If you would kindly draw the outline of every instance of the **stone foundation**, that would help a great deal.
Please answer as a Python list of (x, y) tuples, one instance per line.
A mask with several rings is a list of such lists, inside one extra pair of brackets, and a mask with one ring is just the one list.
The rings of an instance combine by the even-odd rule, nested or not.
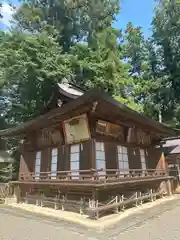
[(5, 198), (5, 204), (13, 204), (18, 203), (17, 198), (15, 195), (14, 196)]

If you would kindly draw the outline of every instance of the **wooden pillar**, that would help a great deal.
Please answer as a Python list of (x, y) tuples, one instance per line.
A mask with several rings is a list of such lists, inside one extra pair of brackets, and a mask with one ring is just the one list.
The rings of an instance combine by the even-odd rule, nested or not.
[(95, 192), (96, 196), (96, 200), (99, 200), (99, 192), (97, 188), (96, 190), (96, 194)]
[(51, 167), (49, 168), (51, 160), (51, 150), (50, 148), (46, 148), (42, 150), (41, 153), (41, 172), (47, 172), (51, 170)]
[(96, 141), (93, 139), (91, 142), (91, 163), (92, 169), (96, 169)]
[(93, 188), (92, 193), (92, 198), (95, 202), (96, 198), (96, 190), (97, 189)]
[[(104, 145), (105, 155), (106, 165), (106, 169), (118, 169), (119, 165), (118, 167), (117, 149), (117, 144), (113, 142), (105, 142)], [(116, 172), (112, 172), (110, 173), (114, 173)]]
[[(80, 170), (88, 170), (92, 168), (92, 140), (88, 140), (86, 141), (81, 143), (80, 146)], [(84, 173), (83, 174), (84, 176)]]

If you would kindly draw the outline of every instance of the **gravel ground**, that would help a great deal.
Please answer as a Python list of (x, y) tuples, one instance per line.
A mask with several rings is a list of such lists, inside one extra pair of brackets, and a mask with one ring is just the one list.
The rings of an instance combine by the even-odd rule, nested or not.
[(0, 205), (0, 240), (54, 240), (58, 239), (75, 240), (87, 239), (88, 240), (113, 240), (118, 239), (129, 240), (133, 239), (140, 240), (179, 240), (180, 238), (179, 218), (180, 214), (180, 198), (166, 202), (158, 206), (158, 205), (150, 209), (146, 209), (124, 219), (110, 228), (107, 228), (103, 231), (85, 228), (78, 225), (39, 215), (12, 208), (4, 205)]

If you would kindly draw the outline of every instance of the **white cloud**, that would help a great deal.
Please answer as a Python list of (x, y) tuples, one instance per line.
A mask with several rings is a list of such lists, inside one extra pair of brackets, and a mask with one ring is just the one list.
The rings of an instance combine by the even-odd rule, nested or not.
[(1, 23), (7, 26), (11, 25), (10, 24), (11, 19), (12, 20), (13, 9), (8, 3), (4, 2), (5, 3), (2, 3), (1, 13), (3, 17), (0, 21), (1, 21)]

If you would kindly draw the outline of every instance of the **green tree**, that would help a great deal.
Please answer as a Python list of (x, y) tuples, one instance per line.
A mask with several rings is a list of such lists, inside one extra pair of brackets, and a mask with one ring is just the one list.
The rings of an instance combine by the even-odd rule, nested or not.
[(23, 30), (27, 30), (32, 33), (41, 32), (47, 24), (54, 27), (58, 31), (59, 35), (58, 39), (60, 46), (62, 46), (64, 52), (68, 52), (73, 45), (77, 42), (82, 41), (90, 41), (94, 33), (98, 31), (107, 27), (111, 26), (112, 22), (119, 10), (119, 0), (104, 0), (100, 1), (94, 0), (40, 0), (35, 1), (31, 0), (26, 1), (22, 1), (22, 5), (16, 12), (14, 16), (15, 22), (18, 28)]
[(94, 87), (100, 88), (112, 94), (119, 95), (126, 98), (126, 87), (124, 86), (132, 85), (132, 80), (128, 75), (128, 69), (129, 65), (122, 62), (123, 56), (120, 46), (117, 42), (122, 38), (121, 31), (114, 29), (111, 26), (119, 10), (119, 0), (109, 0), (98, 1), (92, 0), (89, 1), (85, 0), (74, 0), (52, 1), (40, 0), (35, 2), (30, 0), (24, 2), (14, 15), (16, 29), (25, 30), (31, 33), (35, 34), (44, 30), (52, 32), (52, 27), (56, 30), (57, 36), (56, 40), (62, 49), (64, 54), (66, 52), (71, 55), (71, 62), (73, 77), (71, 80), (78, 85), (85, 87), (87, 89)]
[(126, 28), (125, 33), (123, 37), (124, 45), (124, 56), (125, 58), (131, 66), (130, 73), (131, 75), (136, 74), (141, 75), (141, 73), (145, 70), (144, 67), (146, 66), (144, 66), (146, 58), (147, 51), (146, 42), (143, 35), (142, 31), (140, 27), (133, 27), (133, 25), (132, 23), (128, 23)]
[(36, 35), (32, 35), (18, 32), (7, 33), (6, 42), (1, 43), (0, 54), (0, 67), (1, 69), (0, 82), (4, 82), (3, 86), (3, 90), (6, 106), (5, 114), (8, 118), (10, 123), (12, 121), (21, 122), (30, 119), (40, 114), (40, 113), (50, 99), (55, 83), (61, 81), (63, 77), (71, 76), (72, 72), (70, 66), (69, 57), (65, 54), (61, 54), (61, 49), (53, 37), (44, 32)]
[(124, 46), (124, 55), (127, 61), (130, 65), (130, 74), (133, 78), (134, 86), (132, 93), (134, 97), (136, 103), (141, 103), (144, 112), (157, 120), (161, 120), (162, 114), (164, 120), (169, 106), (168, 97), (165, 90), (165, 82), (163, 81), (162, 60), (161, 52), (154, 38), (150, 38), (146, 41), (144, 37), (140, 27), (133, 27), (132, 23), (129, 23), (125, 31), (123, 48)]
[(147, 54), (148, 56), (147, 42), (144, 37), (143, 33), (140, 27), (134, 27), (132, 23), (128, 23), (124, 33), (121, 48), (122, 48), (123, 56), (124, 60), (128, 63), (129, 67), (129, 77), (131, 77), (132, 86), (129, 90), (128, 105), (135, 107), (136, 110), (143, 112), (144, 110), (144, 106), (147, 100), (147, 92), (149, 95), (149, 89), (151, 85), (151, 83), (148, 74), (148, 63)]
[(74, 81), (79, 85), (80, 84), (89, 88), (99, 88), (111, 94), (125, 94), (125, 86), (132, 85), (131, 80), (128, 75), (128, 65), (122, 62), (122, 54), (120, 48), (118, 44), (118, 40), (121, 39), (121, 32), (111, 27), (106, 29), (95, 34), (91, 41), (91, 43), (87, 44), (79, 44), (75, 46), (72, 50), (72, 55), (75, 56), (75, 61), (71, 62), (75, 73), (75, 77)]
[(178, 0), (174, 1), (166, 0), (159, 1), (155, 10), (155, 15), (152, 22), (153, 31), (152, 40), (157, 52), (159, 57), (159, 62), (155, 65), (159, 67), (157, 67), (156, 76), (158, 77), (158, 81), (159, 87), (154, 94), (156, 98), (156, 102), (159, 102), (161, 106), (163, 121), (174, 125), (179, 124), (180, 108), (179, 104), (180, 96), (180, 59), (180, 25), (180, 1)]
[[(2, 69), (0, 80), (3, 84), (4, 107), (4, 116), (8, 118), (9, 123), (25, 121), (39, 115), (42, 109), (47, 103), (50, 97), (55, 82), (59, 82), (64, 77), (68, 78), (75, 83), (88, 89), (95, 87), (102, 89), (108, 92), (116, 98), (136, 109), (142, 111), (142, 106), (141, 102), (137, 97), (136, 84), (138, 81), (132, 75), (140, 70), (144, 68), (144, 40), (140, 28), (135, 28), (129, 23), (124, 39), (121, 32), (111, 26), (119, 10), (119, 0), (114, 0), (110, 1), (106, 0), (100, 1), (74, 0), (53, 1), (41, 0), (35, 1), (30, 0), (26, 1), (22, 1), (21, 7), (15, 10), (14, 19), (15, 26), (11, 34), (5, 34), (2, 39), (6, 38), (6, 41), (2, 41), (0, 53), (2, 61), (0, 63)], [(128, 63), (124, 63), (124, 58), (128, 58)], [(123, 39), (125, 43), (122, 44)]]
[(27, 30), (33, 33), (40, 32), (44, 29), (47, 29), (47, 25), (55, 28), (58, 34), (57, 40), (63, 51), (71, 54), (74, 58), (71, 58), (72, 70), (74, 77), (72, 81), (81, 86), (81, 85), (87, 89), (94, 87), (97, 87), (116, 95), (121, 95), (121, 97), (125, 97), (125, 87), (132, 84), (128, 74), (128, 65), (122, 62), (123, 55), (117, 41), (122, 37), (120, 31), (113, 28), (111, 26), (119, 10), (119, 1), (115, 0), (107, 1), (109, 0), (97, 1), (93, 0), (89, 1), (85, 0), (67, 1), (42, 1), (44, 0), (33, 2), (35, 1), (27, 1), (19, 8), (14, 16), (16, 26), (22, 30)]

